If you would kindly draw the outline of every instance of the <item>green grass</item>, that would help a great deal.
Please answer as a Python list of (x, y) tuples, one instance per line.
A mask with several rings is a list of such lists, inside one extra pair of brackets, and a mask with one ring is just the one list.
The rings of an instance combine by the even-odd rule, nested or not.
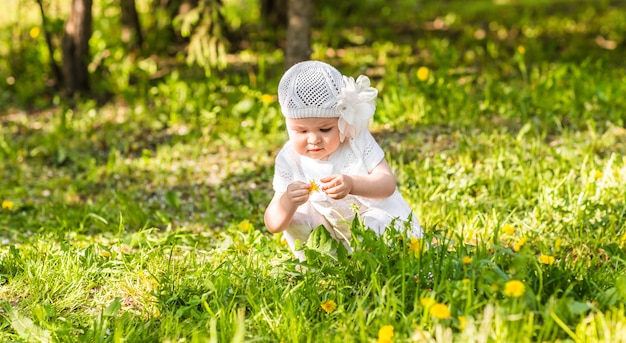
[[(368, 26), (338, 31), (339, 18), (328, 18), (328, 25), (316, 32), (314, 57), (334, 61), (345, 74), (368, 73), (381, 94), (372, 128), (397, 176), (399, 188), (414, 209), (426, 232), (420, 243), (392, 231), (379, 239), (355, 221), (353, 231), (360, 237), (351, 256), (332, 252), (339, 247), (320, 231), (307, 247), (308, 263), (294, 261), (287, 246), (263, 227), (262, 215), (271, 197), (272, 160), (287, 136), (274, 94), (282, 68), (282, 56), (273, 49), (240, 52), (225, 71), (206, 77), (197, 68), (180, 65), (160, 79), (150, 80), (150, 71), (171, 67), (172, 59), (142, 58), (139, 69), (113, 53), (108, 82), (98, 78), (95, 85), (117, 91), (111, 102), (80, 101), (74, 108), (40, 90), (41, 78), (33, 78), (32, 92), (2, 84), (0, 122), (0, 341), (170, 342), (383, 342), (381, 328), (393, 326), (393, 342), (621, 342), (626, 336), (626, 130), (624, 126), (626, 73), (622, 67), (624, 7), (606, 2), (526, 2), (494, 6), (481, 2), (453, 2), (447, 7), (425, 2), (414, 12), (412, 3), (394, 3)], [(598, 46), (597, 35), (618, 43), (614, 51)], [(103, 30), (93, 42), (116, 48)], [(427, 66), (428, 78), (418, 79), (417, 70)], [(41, 56), (24, 43), (26, 57)], [(129, 74), (137, 79), (133, 87), (126, 87)]]

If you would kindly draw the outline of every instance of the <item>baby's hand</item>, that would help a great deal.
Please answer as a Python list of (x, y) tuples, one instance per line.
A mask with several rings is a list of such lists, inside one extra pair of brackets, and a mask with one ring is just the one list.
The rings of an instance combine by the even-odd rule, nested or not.
[(309, 199), (310, 189), (310, 184), (299, 181), (295, 181), (288, 186), (286, 191), (284, 194), (285, 198), (293, 205), (299, 206), (305, 203)]
[(353, 181), (351, 177), (347, 175), (341, 174), (334, 174), (319, 180), (322, 182), (322, 190), (329, 196), (334, 199), (341, 199), (347, 196), (351, 192), (353, 185)]

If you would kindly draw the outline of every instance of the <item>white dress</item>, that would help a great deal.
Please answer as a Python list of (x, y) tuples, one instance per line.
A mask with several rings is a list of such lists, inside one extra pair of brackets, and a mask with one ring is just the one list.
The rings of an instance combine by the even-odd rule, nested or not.
[[(380, 235), (393, 222), (396, 230), (403, 230), (408, 227), (408, 233), (418, 238), (422, 238), (422, 229), (406, 201), (397, 189), (390, 197), (379, 199), (350, 195), (338, 200), (328, 197), (321, 191), (314, 191), (307, 202), (299, 207), (290, 226), (284, 233), (284, 237), (297, 257), (303, 260), (303, 254), (295, 249), (297, 240), (305, 242), (313, 229), (323, 224), (334, 238), (341, 242), (349, 249), (351, 223), (357, 213), (366, 226)], [(358, 175), (366, 175), (384, 159), (384, 152), (367, 129), (356, 138), (347, 139), (326, 161), (315, 160), (298, 154), (293, 147), (291, 141), (287, 142), (276, 157), (273, 185), (274, 191), (284, 193), (289, 185), (295, 181), (308, 183), (313, 181), (320, 185), (319, 179), (333, 174)]]

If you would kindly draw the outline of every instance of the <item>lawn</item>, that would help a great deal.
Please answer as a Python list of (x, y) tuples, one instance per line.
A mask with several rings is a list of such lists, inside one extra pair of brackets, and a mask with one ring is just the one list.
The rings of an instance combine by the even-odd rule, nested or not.
[[(107, 86), (121, 90), (107, 103), (83, 99), (70, 106), (56, 95), (29, 89), (1, 71), (0, 160), (0, 340), (30, 342), (538, 342), (626, 342), (626, 81), (623, 61), (626, 7), (617, 1), (492, 1), (407, 2), (390, 2), (369, 25), (321, 11), (329, 21), (314, 34), (313, 58), (330, 62), (346, 75), (368, 74), (379, 91), (378, 108), (371, 127), (397, 177), (398, 187), (415, 211), (426, 233), (420, 241), (392, 231), (379, 238), (355, 220), (352, 255), (335, 254), (336, 244), (322, 231), (316, 231), (306, 247), (308, 262), (297, 262), (279, 235), (269, 235), (263, 224), (263, 212), (272, 195), (273, 158), (287, 138), (275, 91), (282, 71), (282, 53), (262, 42), (231, 55), (227, 69), (207, 75), (183, 62), (156, 80), (145, 76), (151, 71), (170, 68), (173, 62), (149, 57), (137, 61), (139, 81), (131, 86), (123, 82), (131, 67), (127, 59), (112, 54)], [(93, 39), (94, 47), (107, 42), (101, 27)], [(12, 29), (28, 33), (32, 24), (27, 21)], [(27, 33), (22, 46), (37, 58), (43, 51), (29, 50)], [(8, 47), (0, 42), (0, 52), (6, 55)]]

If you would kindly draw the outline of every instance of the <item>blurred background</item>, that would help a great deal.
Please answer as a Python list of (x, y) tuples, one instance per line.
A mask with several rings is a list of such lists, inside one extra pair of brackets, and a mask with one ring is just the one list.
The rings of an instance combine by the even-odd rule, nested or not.
[(437, 1), (369, 0), (356, 3), (319, 0), (107, 0), (98, 1), (7, 0), (0, 18), (1, 31), (0, 48), (0, 109), (4, 112), (14, 109), (34, 110), (61, 104), (77, 92), (82, 93), (82, 99), (92, 99), (101, 104), (115, 99), (131, 103), (148, 95), (160, 96), (157, 89), (177, 78), (219, 86), (222, 80), (232, 85), (243, 84), (263, 92), (274, 93), (273, 83), (282, 70), (296, 61), (310, 58), (326, 60), (337, 65), (347, 74), (366, 73), (380, 77), (389, 74), (407, 74), (411, 79), (419, 66), (452, 74), (473, 76), (493, 67), (501, 77), (528, 77), (527, 70), (519, 70), (520, 57), (528, 64), (556, 61), (563, 63), (602, 63), (607, 68), (622, 67), (620, 58), (625, 29), (623, 1), (557, 0), (551, 1), (517, 0)]

